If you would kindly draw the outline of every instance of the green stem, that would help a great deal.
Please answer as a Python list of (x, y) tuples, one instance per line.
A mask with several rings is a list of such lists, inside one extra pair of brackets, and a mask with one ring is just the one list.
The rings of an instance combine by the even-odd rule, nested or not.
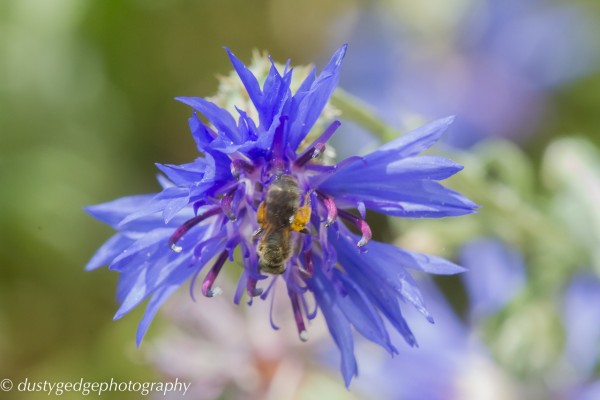
[(340, 110), (345, 118), (359, 125), (380, 138), (383, 142), (387, 142), (399, 136), (399, 132), (386, 124), (375, 114), (371, 107), (354, 96), (338, 87), (334, 92), (330, 100), (331, 105)]

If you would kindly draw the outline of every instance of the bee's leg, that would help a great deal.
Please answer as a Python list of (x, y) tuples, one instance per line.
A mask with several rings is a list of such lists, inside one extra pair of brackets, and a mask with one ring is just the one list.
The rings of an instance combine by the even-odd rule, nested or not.
[(304, 205), (298, 208), (298, 210), (291, 222), (291, 229), (294, 231), (304, 233), (310, 233), (306, 228), (306, 226), (310, 220), (311, 215), (310, 194), (311, 193), (307, 193), (305, 197)]
[(263, 230), (262, 226), (261, 228), (260, 226), (259, 228), (255, 230), (252, 234), (252, 238), (255, 239), (260, 235), (262, 234)]
[(258, 208), (257, 213), (257, 221), (259, 225), (258, 229), (254, 232), (252, 236), (254, 238), (261, 234), (266, 223), (266, 207), (264, 202), (261, 202)]

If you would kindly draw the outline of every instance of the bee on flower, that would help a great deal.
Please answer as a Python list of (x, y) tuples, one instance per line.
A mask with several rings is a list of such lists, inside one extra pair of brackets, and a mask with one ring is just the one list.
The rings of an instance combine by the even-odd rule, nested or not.
[(408, 269), (437, 274), (455, 274), (464, 269), (444, 259), (413, 252), (371, 240), (371, 230), (365, 218), (367, 210), (393, 216), (410, 218), (458, 216), (475, 212), (477, 205), (439, 183), (463, 168), (443, 157), (418, 154), (434, 145), (452, 121), (452, 117), (440, 119), (395, 139), (363, 157), (353, 156), (335, 164), (324, 163), (322, 156), (329, 140), (342, 123), (335, 120), (311, 140), (309, 133), (321, 115), (338, 82), (340, 69), (346, 50), (345, 45), (338, 49), (320, 75), (313, 68), (293, 94), (291, 87), (293, 69), (286, 65), (282, 71), (272, 64), (261, 86), (256, 76), (228, 50), (229, 57), (251, 103), (246, 109), (236, 107), (235, 115), (211, 101), (195, 97), (176, 98), (194, 109), (189, 125), (201, 156), (189, 163), (180, 165), (157, 164), (164, 175), (158, 178), (163, 190), (156, 194), (131, 196), (87, 208), (91, 215), (119, 231), (99, 249), (86, 268), (92, 269), (105, 265), (120, 273), (117, 296), (121, 305), (114, 318), (119, 318), (148, 298), (147, 309), (137, 331), (138, 346), (160, 305), (186, 281), (190, 281), (190, 293), (195, 298), (198, 277), (203, 276), (199, 291), (208, 298), (220, 292), (215, 283), (227, 260), (235, 262), (234, 253), (239, 248), (239, 258), (235, 264), (242, 272), (232, 300), (238, 305), (244, 295), (267, 299), (279, 282), (283, 283), (288, 294), (299, 336), (303, 341), (308, 339), (307, 321), (322, 315), (341, 354), (341, 369), (347, 386), (357, 373), (352, 329), (394, 354), (398, 352), (389, 339), (385, 317), (412, 347), (416, 341), (401, 313), (400, 301), (411, 303), (429, 320), (433, 320)]

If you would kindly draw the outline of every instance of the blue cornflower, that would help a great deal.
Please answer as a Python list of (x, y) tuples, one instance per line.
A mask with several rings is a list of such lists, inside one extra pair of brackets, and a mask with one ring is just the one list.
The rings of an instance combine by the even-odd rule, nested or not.
[(494, 237), (480, 237), (470, 241), (463, 246), (460, 251), (460, 263), (468, 269), (469, 273), (462, 275), (465, 288), (468, 294), (471, 308), (470, 313), (475, 321), (495, 314), (505, 307), (513, 298), (523, 290), (526, 284), (526, 268), (524, 259), (520, 252)]
[[(305, 322), (314, 318), (320, 310), (341, 353), (343, 375), (347, 385), (357, 372), (351, 327), (392, 354), (397, 352), (391, 342), (382, 317), (386, 317), (412, 347), (416, 341), (402, 315), (399, 300), (410, 302), (431, 321), (420, 293), (407, 269), (439, 274), (452, 274), (462, 271), (461, 267), (443, 259), (407, 251), (391, 245), (371, 241), (371, 231), (365, 219), (366, 209), (385, 214), (409, 218), (454, 216), (472, 213), (477, 205), (437, 182), (459, 172), (462, 167), (444, 158), (418, 154), (433, 145), (452, 121), (452, 117), (438, 120), (390, 142), (364, 157), (350, 157), (335, 165), (325, 165), (319, 160), (328, 140), (341, 124), (336, 120), (310, 143), (307, 138), (338, 83), (339, 71), (346, 49), (345, 45), (335, 52), (331, 60), (318, 76), (314, 68), (293, 95), (290, 89), (292, 70), (287, 64), (282, 74), (273, 63), (262, 87), (253, 73), (228, 50), (229, 57), (256, 110), (237, 109), (236, 117), (214, 103), (202, 98), (181, 97), (177, 99), (196, 110), (189, 121), (191, 131), (202, 157), (183, 165), (157, 165), (166, 177), (159, 177), (163, 190), (155, 194), (128, 197), (86, 208), (91, 215), (119, 231), (99, 249), (87, 266), (90, 270), (106, 264), (120, 273), (117, 295), (121, 305), (114, 318), (119, 318), (149, 297), (148, 306), (137, 332), (138, 346), (160, 305), (185, 281), (191, 280), (190, 291), (194, 297), (195, 282), (202, 269), (206, 269), (200, 291), (209, 298), (220, 291), (214, 284), (227, 259), (233, 261), (234, 249), (240, 249), (242, 270), (233, 301), (239, 303), (245, 290), (250, 297), (266, 298), (278, 280), (285, 282), (301, 340), (307, 340)], [(202, 114), (210, 124), (205, 124), (197, 115)], [(307, 305), (316, 301), (314, 310)]]

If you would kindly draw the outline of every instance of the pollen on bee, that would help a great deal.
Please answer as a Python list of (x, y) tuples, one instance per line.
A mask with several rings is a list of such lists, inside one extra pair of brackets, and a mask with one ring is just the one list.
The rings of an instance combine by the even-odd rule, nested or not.
[(291, 219), (291, 229), (294, 231), (299, 232), (303, 231), (310, 220), (311, 214), (310, 197), (310, 193), (307, 193), (305, 198), (304, 205), (298, 208), (297, 212)]

